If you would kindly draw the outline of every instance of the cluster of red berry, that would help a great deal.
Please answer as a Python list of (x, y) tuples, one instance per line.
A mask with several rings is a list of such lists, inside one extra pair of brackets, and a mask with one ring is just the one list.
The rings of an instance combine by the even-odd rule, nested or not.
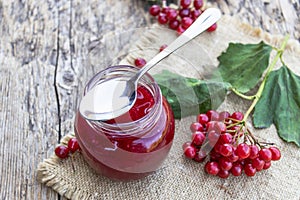
[(55, 148), (55, 152), (56, 156), (62, 159), (66, 158), (68, 157), (70, 153), (74, 153), (78, 150), (80, 150), (80, 147), (76, 138), (72, 138), (70, 139), (69, 140), (67, 146), (61, 145), (60, 145)]
[(192, 134), (192, 141), (183, 144), (183, 150), (186, 157), (192, 159), (197, 162), (202, 162), (209, 156), (209, 160), (205, 165), (205, 171), (209, 174), (216, 175), (222, 178), (225, 178), (229, 177), (230, 173), (234, 176), (241, 176), (243, 169), (246, 176), (254, 176), (259, 170), (268, 169), (271, 165), (271, 161), (279, 160), (281, 156), (280, 150), (276, 147), (266, 147), (271, 144), (264, 143), (259, 143), (252, 134), (249, 129), (247, 129), (243, 120), (244, 116), (242, 112), (235, 112), (231, 114), (228, 112), (219, 112), (210, 109), (207, 113), (199, 114), (197, 117), (197, 121), (192, 123), (190, 127)]
[[(149, 10), (150, 15), (151, 15), (157, 18), (158, 23), (166, 25), (168, 25), (170, 29), (175, 30), (176, 30), (178, 34), (180, 34), (184, 32), (202, 13), (203, 11), (203, 0), (190, 0), (180, 0), (180, 5), (177, 9), (166, 6), (152, 5)], [(209, 32), (211, 32), (217, 29), (217, 24), (216, 23), (206, 30)]]

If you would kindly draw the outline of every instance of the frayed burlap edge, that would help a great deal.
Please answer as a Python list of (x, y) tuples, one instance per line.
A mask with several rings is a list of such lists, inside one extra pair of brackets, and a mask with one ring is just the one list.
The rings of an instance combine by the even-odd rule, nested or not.
[[(37, 173), (37, 180), (41, 183), (42, 183), (51, 188), (61, 195), (69, 199), (79, 199), (84, 200), (91, 199), (92, 195), (80, 188), (73, 187), (75, 186), (71, 184), (66, 180), (62, 178), (58, 174), (52, 173), (54, 172), (48, 169), (50, 169), (60, 164), (63, 160), (54, 155), (51, 156), (51, 157), (45, 160), (41, 163), (39, 163)], [(69, 139), (74, 137), (74, 134), (70, 134), (63, 137), (59, 145), (66, 145), (69, 140)], [(74, 157), (79, 156), (81, 156), (81, 153), (77, 152), (71, 155)]]

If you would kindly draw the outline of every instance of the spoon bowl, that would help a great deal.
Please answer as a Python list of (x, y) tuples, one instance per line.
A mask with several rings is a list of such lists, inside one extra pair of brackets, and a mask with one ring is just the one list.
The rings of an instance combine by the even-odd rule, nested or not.
[(136, 73), (130, 75), (124, 71), (124, 76), (113, 77), (106, 79), (94, 86), (81, 100), (79, 108), (80, 113), (87, 119), (92, 120), (106, 120), (115, 118), (129, 111), (133, 106), (136, 100), (137, 92), (137, 87), (139, 79), (154, 66), (169, 55), (190, 41), (215, 23), (221, 16), (221, 14), (219, 10), (215, 8), (210, 8), (205, 10), (192, 25), (166, 48), (149, 61), (145, 66)]

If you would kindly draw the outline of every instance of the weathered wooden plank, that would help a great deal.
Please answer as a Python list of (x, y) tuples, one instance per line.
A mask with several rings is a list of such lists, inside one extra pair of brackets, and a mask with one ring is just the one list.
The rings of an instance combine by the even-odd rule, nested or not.
[[(143, 0), (90, 0), (86, 1), (76, 0), (53, 0), (37, 1), (33, 0), (7, 1), (0, 0), (0, 90), (1, 94), (0, 101), (0, 195), (1, 199), (59, 199), (58, 195), (50, 189), (36, 182), (36, 170), (38, 163), (51, 155), (60, 137), (72, 131), (72, 123), (63, 123), (67, 121), (72, 121), (84, 86), (87, 80), (102, 67), (96, 66), (90, 66), (86, 60), (88, 51), (100, 45), (104, 35), (108, 35), (109, 32), (121, 33), (122, 31), (150, 24), (143, 10)], [(299, 40), (300, 25), (299, 20), (300, 11), (299, 0), (276, 0), (272, 1), (262, 0), (239, 1), (231, 0), (223, 1), (219, 0), (209, 2), (215, 7), (220, 7), (224, 13), (237, 16), (243, 21), (262, 28), (274, 34), (282, 34), (289, 33), (295, 38)], [(122, 49), (122, 45), (111, 49), (116, 52)], [(130, 38), (120, 38), (124, 44)], [(110, 58), (103, 62), (109, 62)]]
[(0, 118), (1, 122), (0, 135), (0, 144), (1, 148), (0, 155), (1, 199), (55, 199), (59, 196), (36, 181), (36, 170), (38, 163), (53, 153), (53, 146), (57, 141), (57, 136), (56, 125), (58, 124), (57, 109), (55, 94), (53, 88), (53, 79), (55, 66), (55, 62), (57, 33), (57, 17), (58, 13), (56, 8), (55, 1), (40, 2), (36, 1), (1, 1), (0, 4), (1, 27), (0, 48), (1, 77), (0, 81), (1, 95), (0, 103), (1, 107)]

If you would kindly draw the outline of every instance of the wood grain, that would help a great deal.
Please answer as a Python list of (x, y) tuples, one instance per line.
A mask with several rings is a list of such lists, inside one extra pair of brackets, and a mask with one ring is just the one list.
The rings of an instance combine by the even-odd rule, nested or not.
[[(36, 181), (36, 169), (39, 162), (53, 154), (54, 149), (60, 138), (73, 130), (72, 123), (64, 123), (73, 119), (85, 82), (98, 70), (97, 66), (88, 65), (86, 58), (89, 51), (99, 44), (103, 36), (111, 32), (119, 32), (137, 27), (150, 25), (150, 21), (144, 9), (146, 5), (140, 0), (89, 0), (85, 1), (77, 0), (50, 0), (40, 1), (32, 0), (8, 1), (0, 0), (0, 89), (1, 93), (0, 104), (0, 194), (0, 199), (62, 199), (59, 195)], [(220, 8), (224, 14), (235, 15), (243, 21), (275, 34), (283, 34), (290, 33), (294, 39), (300, 40), (299, 1), (293, 0), (275, 0), (271, 1), (261, 0), (238, 1), (234, 0), (219, 0), (209, 2), (212, 6)], [(123, 46), (116, 46), (114, 50), (121, 50)], [(123, 38), (125, 43), (130, 38)]]

